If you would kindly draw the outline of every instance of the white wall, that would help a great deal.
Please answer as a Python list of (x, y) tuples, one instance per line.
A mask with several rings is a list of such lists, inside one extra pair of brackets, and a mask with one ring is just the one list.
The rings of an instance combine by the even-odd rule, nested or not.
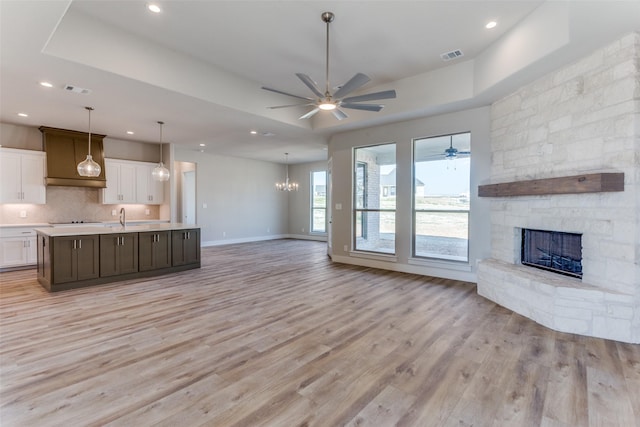
[[(488, 201), (477, 198), (476, 186), (488, 180), (490, 171), (490, 107), (475, 109), (364, 129), (335, 135), (329, 143), (329, 156), (333, 161), (332, 206), (333, 227), (332, 232), (333, 259), (339, 262), (377, 267), (387, 269), (462, 280), (475, 281), (476, 260), (490, 256), (489, 211)], [(460, 263), (440, 261), (410, 261), (412, 233), (411, 193), (412, 189), (411, 180), (412, 151), (411, 142), (413, 138), (458, 133), (471, 131), (471, 185), (469, 239), (469, 263)], [(352, 252), (351, 210), (352, 202), (352, 148), (377, 144), (396, 142), (397, 176), (396, 247), (396, 256), (392, 259), (374, 256), (368, 257)], [(342, 204), (342, 210), (336, 209), (336, 204)], [(350, 249), (344, 252), (345, 245)]]
[(202, 231), (201, 241), (204, 246), (269, 239), (280, 236), (286, 236), (288, 232), (288, 194), (275, 190), (275, 182), (282, 180), (285, 172), (284, 166), (267, 162), (223, 156), (176, 147), (174, 151), (174, 161), (197, 163), (196, 175), (197, 222)]

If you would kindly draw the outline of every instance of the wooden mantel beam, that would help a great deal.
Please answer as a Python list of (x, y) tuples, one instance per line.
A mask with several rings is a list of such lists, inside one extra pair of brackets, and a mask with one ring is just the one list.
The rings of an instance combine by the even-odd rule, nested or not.
[(624, 173), (620, 172), (614, 173), (598, 173), (552, 178), (530, 180), (513, 182), (483, 185), (478, 186), (478, 197), (501, 197), (535, 195), (570, 194), (585, 193), (624, 191)]

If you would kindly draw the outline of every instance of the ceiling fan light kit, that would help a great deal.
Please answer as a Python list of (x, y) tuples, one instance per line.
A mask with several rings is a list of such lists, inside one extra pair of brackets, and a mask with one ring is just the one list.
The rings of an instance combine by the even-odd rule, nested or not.
[(326, 46), (325, 69), (326, 83), (324, 93), (320, 90), (316, 82), (308, 76), (302, 73), (295, 74), (313, 93), (317, 98), (305, 97), (263, 86), (262, 89), (307, 101), (302, 103), (267, 107), (271, 109), (306, 106), (315, 107), (299, 118), (302, 119), (310, 118), (320, 111), (331, 111), (336, 119), (343, 120), (349, 116), (339, 108), (354, 109), (358, 110), (378, 112), (385, 106), (381, 104), (360, 104), (359, 102), (396, 98), (396, 90), (390, 90), (349, 97), (347, 95), (357, 90), (370, 81), (369, 77), (359, 72), (332, 94), (330, 90), (329, 69), (329, 24), (334, 20), (335, 16), (332, 12), (323, 12), (321, 16), (322, 21), (326, 23)]

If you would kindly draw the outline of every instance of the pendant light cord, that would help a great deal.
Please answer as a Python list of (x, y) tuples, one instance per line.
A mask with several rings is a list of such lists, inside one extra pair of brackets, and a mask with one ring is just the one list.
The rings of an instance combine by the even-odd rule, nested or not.
[(160, 121), (156, 122), (159, 124), (160, 124), (160, 163), (163, 164), (163, 157), (162, 142), (163, 130), (162, 132), (164, 122)]
[(95, 109), (91, 107), (85, 107), (85, 109), (87, 109), (89, 113), (88, 129), (89, 127), (88, 133), (89, 137), (88, 138), (88, 155), (91, 155), (91, 111)]

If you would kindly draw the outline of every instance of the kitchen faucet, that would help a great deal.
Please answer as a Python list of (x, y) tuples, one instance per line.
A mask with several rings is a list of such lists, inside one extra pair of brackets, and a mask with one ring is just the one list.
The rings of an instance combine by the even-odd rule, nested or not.
[(126, 215), (125, 210), (126, 209), (122, 208), (120, 210), (120, 216), (119, 220), (122, 227), (124, 228), (125, 227), (126, 219)]

